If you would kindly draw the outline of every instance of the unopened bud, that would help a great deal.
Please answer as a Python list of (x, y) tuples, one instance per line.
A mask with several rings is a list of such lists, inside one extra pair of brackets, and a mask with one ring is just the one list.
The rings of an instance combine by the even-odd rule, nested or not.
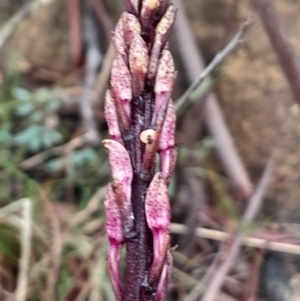
[(160, 5), (160, 0), (144, 0), (142, 5), (141, 16), (141, 21), (144, 27), (146, 27), (150, 24), (153, 19), (156, 12)]
[(114, 99), (112, 98), (111, 91), (108, 89), (106, 93), (105, 100), (104, 113), (105, 117), (108, 127), (108, 131), (111, 138), (112, 139), (117, 141), (121, 143), (122, 139), (121, 138), (121, 134), (119, 126), (118, 118), (116, 109), (116, 105)]
[(129, 46), (132, 42), (133, 38), (137, 35), (141, 35), (141, 25), (138, 19), (133, 15), (125, 12), (124, 14), (123, 12), (123, 21), (124, 35), (125, 43)]
[(156, 73), (158, 62), (158, 61), (161, 51), (164, 47), (168, 39), (171, 32), (171, 30), (175, 20), (176, 11), (173, 5), (170, 5), (158, 24), (156, 28), (156, 33), (150, 59), (149, 70), (148, 74), (150, 79), (154, 77)]
[(112, 40), (114, 47), (115, 53), (117, 53), (121, 55), (125, 61), (126, 63), (127, 58), (126, 49), (127, 47), (124, 38), (124, 32), (123, 23), (124, 13), (121, 19), (120, 19), (116, 25), (115, 30), (113, 34)]
[(172, 56), (169, 50), (164, 50), (161, 58), (159, 62), (154, 89), (155, 93), (155, 102), (152, 123), (154, 123), (157, 117), (159, 111), (163, 104), (168, 102), (171, 95), (175, 79), (175, 70), (174, 61)]
[(106, 215), (106, 228), (107, 234), (109, 239), (112, 244), (120, 244), (124, 242), (123, 228), (121, 215), (119, 207), (117, 203), (116, 197), (113, 191), (112, 186), (110, 183), (107, 188), (106, 196), (104, 202), (105, 209)]
[(147, 223), (153, 235), (153, 260), (150, 271), (149, 278), (150, 283), (156, 278), (160, 271), (163, 264), (166, 253), (169, 246), (170, 238), (168, 234), (168, 227), (170, 223), (171, 215), (171, 210), (167, 191), (167, 187), (164, 179), (161, 173), (157, 173), (151, 182), (146, 194), (145, 203), (145, 210)]
[(168, 101), (168, 106), (167, 110), (161, 131), (159, 141), (159, 150), (162, 151), (169, 149), (174, 147), (174, 141), (176, 122), (176, 116), (174, 108), (174, 105), (172, 100)]
[(147, 47), (143, 39), (140, 35), (135, 35), (132, 41), (129, 51), (129, 63), (130, 69), (132, 76), (132, 88), (134, 96), (139, 96), (144, 88), (145, 83), (145, 79), (149, 62), (148, 52)]
[(131, 203), (131, 199), (128, 199), (128, 198), (124, 192), (123, 187), (121, 184), (114, 183), (113, 188), (114, 193), (116, 197), (119, 208), (121, 213), (121, 217), (123, 226), (123, 234), (125, 239), (131, 238), (135, 236), (136, 234), (133, 227), (134, 227), (134, 216)]
[(161, 130), (158, 148), (160, 156), (160, 165), (161, 171), (164, 177), (167, 184), (168, 185), (174, 171), (177, 155), (177, 151), (174, 147), (175, 141), (175, 136), (176, 118), (173, 101), (171, 99), (168, 104), (168, 108), (165, 117)]
[(128, 202), (131, 200), (131, 184), (133, 176), (133, 172), (130, 158), (128, 153), (124, 146), (118, 142), (111, 140), (107, 139), (102, 141), (103, 145), (108, 149), (109, 157), (109, 162), (111, 167), (112, 173), (113, 178), (115, 183), (122, 186), (124, 193)]
[[(131, 106), (130, 104), (132, 99), (131, 76), (129, 70), (121, 56), (117, 54), (114, 60), (111, 73), (111, 84), (115, 99), (118, 105), (118, 109), (124, 112), (126, 117), (123, 121), (124, 125), (123, 126), (129, 127), (130, 120), (131, 116)], [(120, 112), (120, 116), (123, 118), (124, 114)]]
[(145, 208), (147, 223), (151, 231), (155, 232), (160, 230), (167, 231), (168, 227), (170, 223), (171, 215), (171, 211), (169, 199), (167, 189), (164, 178), (161, 173), (156, 173), (148, 188), (145, 200)]
[(156, 35), (157, 35), (162, 38), (161, 39), (162, 43), (165, 44), (169, 37), (171, 30), (172, 27), (174, 23), (176, 14), (176, 10), (174, 6), (174, 5), (171, 4), (161, 19), (156, 28)]

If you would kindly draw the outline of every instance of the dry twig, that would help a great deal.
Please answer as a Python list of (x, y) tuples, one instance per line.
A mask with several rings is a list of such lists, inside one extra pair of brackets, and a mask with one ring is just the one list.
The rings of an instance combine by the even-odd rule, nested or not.
[(81, 22), (80, 5), (80, 1), (78, 0), (68, 0), (69, 20), (70, 50), (71, 57), (73, 62), (74, 66), (77, 66), (80, 60), (82, 52), (82, 37), (81, 26), (82, 26)]
[(188, 101), (191, 93), (201, 84), (206, 77), (210, 75), (213, 70), (238, 46), (241, 41), (241, 39), (246, 30), (250, 23), (249, 21), (245, 21), (240, 27), (238, 31), (232, 39), (224, 49), (216, 55), (209, 65), (200, 73), (189, 87), (180, 98), (176, 101), (175, 105), (175, 109), (178, 111), (186, 101)]
[[(244, 236), (242, 240), (242, 245), (249, 247), (269, 250), (277, 252), (282, 252), (284, 253), (300, 255), (300, 245), (293, 244), (289, 243), (284, 243), (276, 241), (271, 240), (252, 237), (248, 236)], [(200, 227), (196, 227), (193, 234), (197, 237), (205, 238), (220, 241), (227, 241), (231, 238), (229, 234), (221, 231), (215, 230)], [(188, 229), (185, 225), (173, 223), (169, 226), (170, 233), (183, 234), (187, 233)]]
[(17, 282), (17, 287), (15, 293), (15, 301), (25, 301), (26, 299), (28, 284), (28, 273), (30, 261), (31, 244), (32, 228), (32, 217), (31, 213), (32, 209), (32, 204), (30, 199), (21, 199), (23, 209), (22, 216), (23, 214), (22, 222), (20, 230), (21, 230), (20, 236), (21, 236), (20, 242), (21, 248), (21, 253), (19, 263), (19, 270)]
[(98, 143), (99, 142), (99, 138), (96, 132), (89, 132), (75, 138), (71, 140), (65, 144), (46, 150), (35, 155), (23, 161), (18, 166), (24, 170), (27, 170), (32, 168), (39, 164), (43, 163), (46, 159), (52, 156), (61, 154), (66, 150), (64, 149), (72, 150), (82, 146), (83, 145), (88, 142)]

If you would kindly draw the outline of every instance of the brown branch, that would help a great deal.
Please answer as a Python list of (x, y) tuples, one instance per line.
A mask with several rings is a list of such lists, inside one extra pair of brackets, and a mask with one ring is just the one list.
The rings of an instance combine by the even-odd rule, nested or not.
[[(293, 243), (288, 243), (292, 240), (288, 239), (288, 242), (278, 241), (281, 239), (272, 238), (268, 239), (246, 236), (244, 236), (242, 242), (243, 245), (248, 247), (269, 250), (277, 252), (300, 255), (300, 245)], [(219, 241), (226, 241), (230, 238), (229, 234), (221, 231), (199, 227), (194, 229), (194, 236)], [(182, 234), (186, 234), (188, 231), (188, 227), (184, 225), (180, 224), (172, 223), (169, 228), (171, 233)]]
[(277, 56), (282, 69), (288, 81), (293, 94), (296, 101), (300, 104), (300, 71), (298, 67), (297, 69), (297, 64), (295, 56), (286, 36), (282, 29), (280, 25), (280, 21), (276, 11), (271, 0), (252, 0), (252, 4), (258, 13), (268, 36), (275, 52)]
[[(206, 102), (203, 109), (204, 111), (205, 122), (212, 137), (214, 138), (220, 158), (225, 168), (227, 173), (238, 193), (243, 197), (247, 197), (251, 195), (252, 191), (252, 184), (239, 155), (234, 145), (233, 140), (226, 124), (215, 94), (210, 93), (207, 97)], [(190, 82), (192, 82), (204, 68), (204, 64), (193, 37), (182, 5), (180, 0), (175, 0), (173, 1), (178, 10), (177, 19), (175, 23), (175, 33), (177, 38), (179, 51), (181, 55), (186, 72)]]
[(249, 23), (248, 21), (243, 23), (240, 27), (238, 31), (232, 39), (222, 51), (217, 54), (208, 66), (197, 75), (196, 79), (194, 79), (192, 83), (184, 93), (175, 103), (175, 109), (178, 110), (182, 107), (185, 102), (188, 101), (191, 94), (204, 80), (204, 79), (208, 77), (215, 68), (240, 44), (242, 37), (245, 32), (246, 28), (249, 26), (250, 22)]
[(74, 66), (78, 66), (81, 57), (82, 51), (82, 40), (81, 23), (80, 4), (80, 0), (68, 0), (67, 5), (68, 3), (69, 17), (69, 26), (70, 52), (72, 61), (74, 65)]

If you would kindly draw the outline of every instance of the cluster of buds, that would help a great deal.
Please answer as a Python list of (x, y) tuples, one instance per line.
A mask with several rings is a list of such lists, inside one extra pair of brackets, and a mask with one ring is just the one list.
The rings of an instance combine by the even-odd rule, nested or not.
[[(170, 250), (170, 237), (168, 229), (171, 218), (171, 211), (167, 188), (174, 170), (177, 153), (174, 143), (174, 138), (176, 119), (171, 95), (176, 75), (173, 58), (168, 48), (168, 39), (174, 22), (176, 10), (169, 0), (125, 0), (126, 9), (116, 26), (112, 39), (115, 53), (111, 74), (111, 86), (106, 93), (105, 106), (105, 115), (111, 139), (104, 140), (103, 145), (107, 148), (114, 183), (109, 184), (105, 201), (107, 234), (109, 240), (108, 269), (117, 301), (164, 301), (170, 276), (172, 264), (172, 256)], [(122, 245), (126, 245), (126, 268), (124, 277), (120, 275), (120, 250)]]

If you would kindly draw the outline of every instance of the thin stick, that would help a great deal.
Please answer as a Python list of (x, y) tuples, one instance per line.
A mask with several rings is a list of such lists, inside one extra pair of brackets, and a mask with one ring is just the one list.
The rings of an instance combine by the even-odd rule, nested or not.
[(207, 76), (209, 76), (212, 71), (240, 44), (242, 40), (241, 39), (244, 34), (250, 23), (249, 21), (245, 21), (240, 27), (238, 31), (232, 39), (224, 49), (216, 55), (209, 65), (202, 71), (189, 87), (184, 93), (175, 103), (175, 108), (177, 112), (187, 100), (188, 101), (191, 93), (200, 85)]
[[(255, 248), (270, 250), (278, 252), (300, 255), (300, 245), (285, 243), (264, 239), (256, 238), (254, 237), (244, 236), (242, 242), (244, 246)], [(230, 235), (224, 232), (210, 229), (200, 227), (196, 227), (193, 234), (197, 237), (205, 238), (220, 241), (227, 241), (230, 239)], [(184, 225), (180, 224), (172, 223), (169, 228), (171, 233), (180, 234), (187, 234), (188, 228)]]
[[(252, 192), (252, 184), (239, 155), (234, 145), (234, 143), (215, 95), (209, 92), (203, 110), (204, 119), (210, 133), (210, 134), (215, 140), (218, 153), (228, 175), (234, 186), (241, 197), (249, 197)], [(189, 80), (192, 82), (204, 68), (204, 64), (193, 37), (182, 5), (180, 0), (174, 0), (173, 2), (178, 9), (177, 18), (175, 24), (175, 32), (178, 42), (178, 48), (182, 58)]]
[(300, 71), (297, 67), (297, 62), (295, 56), (291, 47), (284, 33), (280, 27), (280, 21), (278, 17), (277, 13), (273, 5), (272, 1), (266, 0), (252, 0), (252, 4), (258, 13), (275, 52), (277, 56), (282, 69), (288, 81), (293, 94), (296, 101), (300, 104)]
[(17, 286), (15, 294), (15, 301), (25, 301), (26, 299), (28, 283), (28, 274), (30, 259), (31, 243), (32, 227), (31, 229), (32, 219), (31, 213), (32, 209), (32, 204), (30, 199), (22, 199), (23, 207), (23, 216), (21, 228), (21, 239), (20, 243), (21, 247), (21, 254), (19, 262), (19, 272), (17, 282)]
[(65, 144), (50, 149), (42, 152), (27, 159), (21, 162), (19, 165), (23, 170), (27, 170), (34, 167), (35, 166), (42, 163), (49, 157), (54, 155), (58, 155), (64, 152), (64, 151), (67, 147), (70, 151), (71, 150), (75, 149), (83, 145), (88, 142), (92, 142), (96, 143), (100, 141), (96, 132), (89, 132), (75, 138), (71, 140)]

